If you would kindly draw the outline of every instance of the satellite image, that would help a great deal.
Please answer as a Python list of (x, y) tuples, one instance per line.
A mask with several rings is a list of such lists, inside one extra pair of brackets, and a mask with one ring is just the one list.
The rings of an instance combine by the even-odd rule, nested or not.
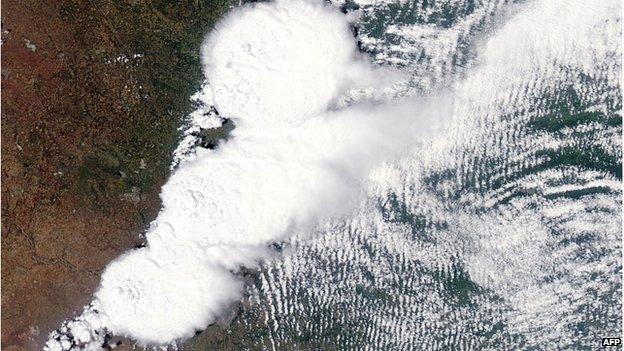
[(622, 0), (305, 0), (231, 1), (97, 0), (25, 1), (5, 0), (2, 9), (2, 242), (2, 351), (185, 350), (622, 350)]

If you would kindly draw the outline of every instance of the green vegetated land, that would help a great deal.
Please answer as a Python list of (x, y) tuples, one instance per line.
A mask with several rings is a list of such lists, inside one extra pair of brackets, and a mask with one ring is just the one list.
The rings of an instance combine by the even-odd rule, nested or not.
[[(119, 3), (107, 2), (85, 8), (75, 4), (68, 4), (61, 9), (68, 21), (73, 22), (79, 30), (77, 34), (86, 43), (94, 43), (87, 53), (104, 61), (111, 61), (111, 65), (128, 72), (125, 91), (121, 91), (117, 109), (123, 118), (115, 117), (113, 123), (121, 123), (124, 131), (91, 157), (85, 159), (80, 171), (88, 180), (92, 174), (107, 174), (119, 179), (120, 192), (136, 186), (147, 192), (155, 185), (159, 185), (168, 172), (171, 161), (171, 153), (177, 143), (181, 118), (193, 109), (189, 97), (198, 90), (203, 78), (200, 57), (200, 47), (204, 35), (227, 8), (228, 1), (192, 1), (176, 4), (167, 1)], [(91, 29), (102, 25), (110, 31), (106, 34), (121, 55), (113, 58), (102, 43), (102, 36)]]

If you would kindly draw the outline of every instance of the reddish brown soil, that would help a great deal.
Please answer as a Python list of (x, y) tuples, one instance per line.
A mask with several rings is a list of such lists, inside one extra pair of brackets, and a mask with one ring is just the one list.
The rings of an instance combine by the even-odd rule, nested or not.
[(3, 1), (2, 19), (2, 348), (9, 350), (39, 350), (49, 332), (59, 326), (62, 320), (80, 311), (95, 289), (103, 266), (122, 251), (140, 242), (140, 235), (159, 210), (159, 188), (168, 175), (171, 149), (175, 145), (180, 118), (190, 109), (188, 98), (201, 82), (198, 48), (203, 34), (226, 7), (224, 3), (212, 1), (202, 4), (196, 1), (173, 6), (154, 1)]

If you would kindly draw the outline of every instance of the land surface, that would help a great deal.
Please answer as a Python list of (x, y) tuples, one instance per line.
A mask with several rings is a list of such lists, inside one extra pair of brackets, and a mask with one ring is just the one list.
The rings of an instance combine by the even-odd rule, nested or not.
[(2, 348), (8, 350), (40, 350), (49, 332), (88, 303), (98, 283), (101, 270), (112, 259), (128, 248), (141, 243), (141, 235), (160, 208), (159, 189), (168, 176), (172, 148), (176, 145), (181, 118), (192, 109), (188, 97), (197, 90), (202, 80), (199, 48), (203, 36), (227, 8), (227, 0), (171, 2), (165, 1), (4, 1), (2, 16)]

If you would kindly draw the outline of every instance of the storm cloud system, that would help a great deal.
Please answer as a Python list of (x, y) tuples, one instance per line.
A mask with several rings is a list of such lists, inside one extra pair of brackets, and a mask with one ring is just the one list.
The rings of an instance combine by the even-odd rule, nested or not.
[[(193, 337), (242, 300), (254, 302), (236, 318), (242, 329), (257, 324), (255, 308), (273, 321), (267, 323), (268, 336), (260, 341), (268, 349), (283, 349), (300, 330), (316, 330), (303, 321), (317, 319), (344, 329), (344, 340), (318, 330), (324, 341), (341, 349), (434, 349), (462, 345), (469, 349), (519, 349), (557, 340), (567, 347), (592, 344), (606, 330), (619, 332), (621, 307), (621, 178), (606, 161), (578, 165), (568, 151), (574, 148), (600, 148), (604, 159), (621, 159), (621, 123), (600, 123), (617, 119), (621, 103), (620, 2), (531, 1), (506, 8), (493, 4), (445, 27), (395, 23), (386, 27), (381, 38), (366, 26), (376, 14), (397, 9), (362, 2), (357, 9), (340, 11), (340, 5), (310, 0), (280, 0), (240, 6), (231, 10), (206, 37), (201, 52), (206, 84), (198, 98), (208, 110), (190, 121), (217, 127), (226, 120), (235, 128), (213, 148), (192, 148), (182, 140), (172, 175), (161, 190), (162, 208), (145, 235), (146, 245), (127, 252), (107, 265), (91, 305), (50, 335), (46, 350), (99, 349), (107, 334), (129, 337), (142, 345), (167, 345)], [(247, 287), (238, 275), (241, 268), (262, 270), (258, 283)], [(315, 306), (325, 306), (332, 318), (319, 317)], [(290, 249), (278, 254), (271, 246), (283, 242)], [(588, 121), (578, 114), (599, 116)], [(449, 337), (437, 342), (436, 334)]]

